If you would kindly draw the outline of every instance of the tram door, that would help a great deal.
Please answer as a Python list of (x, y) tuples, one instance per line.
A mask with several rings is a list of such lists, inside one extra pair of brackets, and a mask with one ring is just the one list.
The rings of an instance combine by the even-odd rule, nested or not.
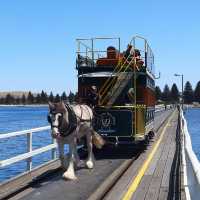
[(139, 75), (137, 76), (136, 85), (136, 110), (135, 108), (136, 114), (136, 120), (135, 135), (136, 139), (138, 138), (142, 138), (144, 137), (146, 128), (145, 129), (146, 113), (145, 97), (145, 93), (146, 79), (145, 75)]
[(145, 133), (145, 112), (146, 112), (144, 108), (145, 107), (139, 107), (135, 110), (137, 110), (136, 119), (136, 123), (137, 135), (139, 136), (143, 136)]

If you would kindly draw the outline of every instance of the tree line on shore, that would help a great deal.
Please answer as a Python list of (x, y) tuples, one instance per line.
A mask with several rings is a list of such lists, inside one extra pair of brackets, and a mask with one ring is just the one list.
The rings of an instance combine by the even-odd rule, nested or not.
[[(57, 94), (55, 96), (52, 92), (48, 95), (46, 92), (42, 91), (43, 92), (36, 94), (32, 94), (29, 90), (28, 95), (23, 94), (23, 95), (19, 97), (13, 96), (14, 95), (8, 93), (5, 97), (0, 97), (0, 104), (13, 105), (11, 104), (15, 105), (24, 104), (22, 105), (29, 104), (47, 104), (48, 101), (54, 102), (58, 102), (61, 100), (68, 101), (71, 103), (77, 101), (77, 93), (70, 92), (67, 96), (65, 91), (61, 95)], [(166, 84), (162, 92), (159, 86), (155, 86), (155, 94), (157, 102), (162, 102), (167, 104), (172, 103), (179, 103), (180, 101), (180, 97), (182, 96), (178, 89), (177, 85), (174, 83), (170, 89), (168, 85)], [(194, 90), (193, 89), (191, 84), (188, 80), (185, 84), (183, 94), (184, 103), (189, 104), (196, 102), (200, 103), (200, 80), (197, 84)]]
[[(174, 83), (170, 89), (168, 85), (166, 84), (162, 92), (159, 86), (156, 86), (155, 91), (156, 98), (158, 102), (171, 103), (179, 103), (180, 101), (180, 97), (182, 97), (182, 95), (179, 91), (177, 85)], [(183, 94), (183, 102), (186, 104), (191, 104), (194, 102), (200, 103), (200, 80), (197, 84), (194, 90), (193, 89), (191, 84), (188, 80), (185, 84)]]
[(54, 102), (58, 102), (61, 100), (68, 101), (71, 103), (75, 101), (77, 97), (77, 93), (74, 94), (74, 93), (70, 91), (70, 92), (67, 96), (66, 92), (64, 92), (60, 95), (58, 94), (54, 95), (52, 92), (48, 95), (46, 92), (42, 91), (41, 93), (35, 94), (33, 94), (30, 90), (27, 95), (23, 94), (22, 95), (17, 97), (13, 95), (11, 94), (13, 93), (8, 93), (6, 96), (2, 97), (0, 97), (0, 104), (11, 105), (17, 105), (24, 104), (22, 105), (39, 104), (47, 104), (48, 102), (49, 101)]

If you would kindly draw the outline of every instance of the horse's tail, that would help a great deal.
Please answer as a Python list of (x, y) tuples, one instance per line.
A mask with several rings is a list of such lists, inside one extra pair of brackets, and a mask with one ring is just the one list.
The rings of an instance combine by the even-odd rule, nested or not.
[(96, 148), (100, 149), (105, 145), (105, 141), (102, 136), (95, 131), (93, 131), (92, 137), (92, 141), (95, 146), (96, 146)]

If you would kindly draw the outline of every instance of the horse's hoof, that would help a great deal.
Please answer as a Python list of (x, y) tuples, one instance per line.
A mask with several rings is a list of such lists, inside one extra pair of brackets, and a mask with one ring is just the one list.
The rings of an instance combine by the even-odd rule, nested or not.
[(93, 162), (92, 161), (88, 161), (87, 160), (86, 165), (88, 169), (92, 169), (94, 166)]
[(84, 167), (84, 161), (81, 160), (75, 163), (75, 169), (79, 169), (83, 167)]
[(65, 166), (61, 166), (61, 169), (65, 171), (67, 170), (67, 167)]
[(63, 176), (64, 179), (67, 180), (77, 180), (78, 179), (74, 174), (64, 173)]

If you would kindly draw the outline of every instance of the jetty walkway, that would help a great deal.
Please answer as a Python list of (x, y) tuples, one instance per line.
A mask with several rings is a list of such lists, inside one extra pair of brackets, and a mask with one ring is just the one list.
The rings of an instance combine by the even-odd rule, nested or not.
[[(121, 146), (117, 148), (109, 148), (95, 153), (95, 166), (93, 170), (84, 169), (84, 167), (77, 170), (78, 181), (66, 181), (62, 179), (62, 171), (59, 167), (58, 161), (49, 167), (46, 167), (46, 171), (51, 171), (35, 181), (30, 183), (19, 191), (17, 191), (13, 194), (3, 197), (3, 190), (10, 189), (5, 187), (12, 187), (12, 183), (0, 186), (0, 194), (2, 198), (15, 200), (19, 199), (24, 200), (84, 200), (102, 199), (109, 200), (130, 200), (148, 200), (185, 199), (182, 181), (183, 177), (181, 162), (181, 151), (180, 138), (179, 115), (177, 110), (168, 110), (161, 112), (156, 112), (155, 125), (156, 135), (152, 141), (147, 146), (147, 144), (133, 146)], [(83, 158), (85, 156), (84, 152), (80, 149)], [(15, 187), (17, 183), (15, 182)]]
[(149, 146), (145, 153), (141, 154), (139, 159), (136, 160), (112, 189), (106, 196), (105, 199), (109, 200), (113, 199), (134, 200), (150, 200), (181, 199), (185, 199), (184, 192), (181, 192), (181, 172), (179, 167), (180, 163), (180, 147), (178, 143), (180, 141), (179, 138), (178, 112), (173, 112), (164, 125), (158, 132), (154, 143)]

